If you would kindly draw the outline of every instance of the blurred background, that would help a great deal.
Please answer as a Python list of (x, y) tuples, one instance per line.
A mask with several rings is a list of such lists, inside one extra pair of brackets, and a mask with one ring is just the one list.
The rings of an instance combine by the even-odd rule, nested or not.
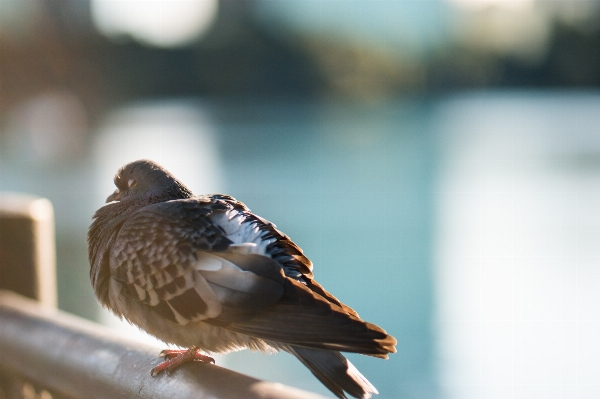
[[(387, 361), (351, 355), (351, 360), (380, 391), (380, 398), (600, 398), (600, 160), (600, 0), (426, 0), (422, 1), (234, 0), (0, 0), (0, 191), (24, 192), (49, 198), (55, 206), (59, 308), (115, 327), (118, 323), (97, 306), (89, 283), (85, 236), (93, 213), (112, 191), (112, 175), (122, 164), (143, 157), (161, 162), (197, 193), (225, 192), (243, 201), (256, 213), (276, 223), (313, 259), (317, 280), (366, 319), (380, 325), (398, 339), (398, 352)], [(333, 396), (299, 363), (285, 353), (271, 356), (243, 352), (217, 357), (218, 364), (258, 377)]]

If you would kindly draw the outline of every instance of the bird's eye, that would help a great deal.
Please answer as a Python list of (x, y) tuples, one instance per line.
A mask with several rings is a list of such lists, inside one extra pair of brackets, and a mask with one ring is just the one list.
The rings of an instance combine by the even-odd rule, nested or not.
[(131, 188), (135, 187), (137, 184), (137, 182), (135, 180), (131, 179), (129, 180), (128, 181), (128, 187)]

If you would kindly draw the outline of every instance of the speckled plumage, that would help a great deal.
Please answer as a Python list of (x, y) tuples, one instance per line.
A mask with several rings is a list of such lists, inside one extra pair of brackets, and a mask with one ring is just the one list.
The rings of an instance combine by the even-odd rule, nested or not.
[(294, 355), (338, 397), (345, 398), (345, 392), (357, 398), (367, 398), (377, 391), (338, 351), (347, 351), (383, 358), (395, 351), (396, 340), (379, 327), (361, 320), (356, 312), (339, 301), (314, 281), (311, 262), (295, 244), (273, 224), (255, 215), (242, 203), (226, 195), (195, 196), (171, 174), (152, 161), (140, 160), (124, 166), (115, 175), (116, 190), (96, 213), (88, 234), (91, 282), (98, 300), (114, 313), (165, 342), (185, 347), (198, 347), (206, 351), (220, 353), (248, 348), (265, 352), (284, 350)]

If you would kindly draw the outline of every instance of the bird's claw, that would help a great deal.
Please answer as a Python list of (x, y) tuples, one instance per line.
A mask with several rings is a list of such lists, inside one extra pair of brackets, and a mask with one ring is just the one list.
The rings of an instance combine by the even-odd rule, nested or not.
[(170, 375), (172, 371), (186, 362), (195, 361), (215, 364), (215, 361), (212, 357), (202, 354), (199, 349), (193, 347), (186, 350), (169, 350), (169, 349), (161, 351), (160, 356), (165, 358), (166, 360), (155, 367), (151, 370), (151, 374), (153, 377), (164, 371), (168, 375)]

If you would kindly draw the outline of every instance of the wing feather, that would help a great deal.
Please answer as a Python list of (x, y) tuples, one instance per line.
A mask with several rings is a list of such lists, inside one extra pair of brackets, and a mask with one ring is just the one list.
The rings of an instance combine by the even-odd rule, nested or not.
[(205, 254), (216, 259), (220, 259), (222, 266), (219, 270), (201, 271), (202, 275), (219, 298), (221, 304), (233, 310), (237, 308), (244, 310), (244, 319), (250, 317), (271, 305), (275, 304), (284, 294), (284, 289), (282, 284), (284, 280), (283, 272), (278, 264), (270, 258), (258, 255), (244, 255), (224, 253), (214, 254)]
[(378, 357), (387, 358), (387, 354), (395, 351), (396, 340), (387, 334), (384, 330), (373, 324), (365, 322), (349, 313), (343, 308), (317, 294), (304, 285), (291, 278), (286, 278), (284, 288), (286, 293), (277, 303), (269, 307), (250, 320), (230, 322), (219, 317), (205, 321), (233, 331), (260, 338), (291, 344), (319, 349), (329, 349), (361, 353)]

